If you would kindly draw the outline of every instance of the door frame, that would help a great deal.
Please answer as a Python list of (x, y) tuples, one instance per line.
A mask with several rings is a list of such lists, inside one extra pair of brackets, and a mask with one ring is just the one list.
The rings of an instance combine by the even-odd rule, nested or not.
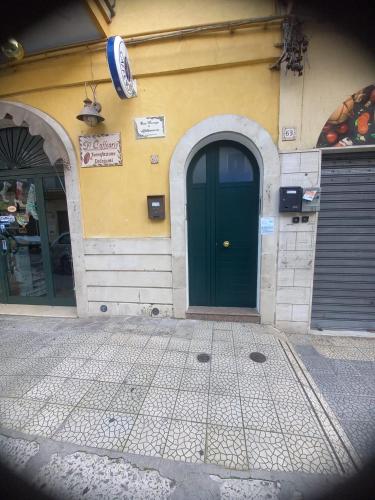
[(274, 324), (276, 304), (276, 285), (278, 230), (278, 194), (280, 183), (280, 162), (277, 148), (270, 134), (256, 122), (244, 116), (236, 115), (215, 115), (200, 122), (187, 131), (177, 144), (172, 156), (170, 164), (170, 201), (171, 225), (173, 310), (175, 318), (186, 318), (186, 311), (189, 305), (188, 280), (188, 254), (186, 206), (187, 192), (186, 180), (187, 170), (195, 154), (206, 145), (221, 140), (230, 140), (243, 145), (255, 156), (259, 169), (260, 200), (259, 217), (273, 217), (274, 223), (274, 233), (270, 235), (258, 235), (258, 278), (257, 309), (261, 316), (261, 322), (267, 324)]
[(53, 280), (52, 263), (48, 241), (48, 230), (46, 218), (46, 212), (43, 193), (43, 179), (50, 177), (63, 176), (64, 173), (61, 167), (57, 169), (42, 167), (33, 167), (29, 169), (12, 170), (3, 174), (0, 173), (0, 182), (4, 179), (8, 180), (29, 179), (33, 179), (35, 187), (40, 221), (40, 229), (41, 247), (43, 262), (43, 268), (45, 279), (47, 292), (46, 296), (13, 296), (9, 295), (9, 286), (7, 273), (5, 269), (7, 267), (0, 261), (0, 280), (3, 280), (0, 284), (0, 301), (3, 300), (3, 305), (12, 304), (24, 305), (63, 306), (73, 307), (77, 304), (75, 298), (66, 298), (53, 296), (54, 284)]
[[(43, 148), (53, 166), (57, 160), (62, 161), (64, 166), (64, 174), (71, 241), (77, 312), (78, 316), (88, 316), (87, 286), (85, 272), (82, 214), (80, 197), (78, 163), (74, 146), (65, 129), (52, 117), (40, 110), (22, 103), (0, 100), (0, 128), (15, 126), (27, 126), (31, 135), (39, 135), (44, 139)], [(6, 312), (6, 303), (1, 311)]]

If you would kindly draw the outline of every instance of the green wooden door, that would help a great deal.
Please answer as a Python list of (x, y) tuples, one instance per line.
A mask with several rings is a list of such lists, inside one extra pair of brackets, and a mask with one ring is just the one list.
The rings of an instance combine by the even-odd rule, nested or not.
[(58, 305), (75, 305), (74, 282), (69, 227), (67, 217), (67, 203), (65, 194), (64, 175), (61, 167), (51, 165), (43, 150), (43, 140), (38, 136), (31, 136), (26, 127), (13, 127), (0, 130), (0, 301), (8, 303)]
[(187, 177), (188, 252), (189, 272), (189, 305), (232, 307), (256, 307), (257, 287), (258, 235), (259, 199), (259, 170), (255, 158), (247, 149), (232, 141), (219, 141), (209, 145), (198, 152), (190, 164)]

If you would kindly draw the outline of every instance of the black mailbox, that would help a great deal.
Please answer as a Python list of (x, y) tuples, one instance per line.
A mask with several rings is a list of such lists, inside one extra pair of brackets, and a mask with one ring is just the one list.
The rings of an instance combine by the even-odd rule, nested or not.
[(164, 219), (165, 217), (165, 196), (163, 195), (149, 195), (151, 196), (147, 196), (148, 214), (149, 218), (155, 220), (155, 219), (160, 220)]
[(302, 187), (280, 187), (279, 212), (300, 212), (302, 208), (302, 197), (303, 191)]

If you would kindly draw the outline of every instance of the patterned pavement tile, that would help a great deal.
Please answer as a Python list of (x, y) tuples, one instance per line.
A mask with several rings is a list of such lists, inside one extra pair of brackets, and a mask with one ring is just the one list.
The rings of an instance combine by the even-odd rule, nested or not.
[(166, 366), (160, 366), (158, 369), (152, 382), (152, 386), (173, 389), (177, 389), (179, 388), (183, 372), (183, 368), (178, 368)]
[(323, 439), (320, 439), (289, 435), (284, 435), (288, 449), (293, 469), (295, 471), (310, 473), (333, 474), (337, 474), (338, 472), (335, 462)]
[(212, 355), (211, 367), (212, 371), (225, 371), (229, 373), (237, 373), (237, 358), (234, 356), (218, 354), (214, 354), (216, 355)]
[(210, 371), (212, 362), (210, 361), (206, 363), (202, 363), (198, 361), (197, 357), (198, 353), (194, 352), (189, 352), (187, 356), (185, 365), (184, 366), (185, 369), (194, 370), (205, 370)]
[(148, 392), (140, 410), (140, 414), (158, 417), (167, 417), (171, 415), (173, 411), (175, 404), (178, 392), (177, 390), (152, 387)]
[(207, 452), (205, 462), (208, 463), (221, 465), (227, 468), (232, 469), (243, 470), (248, 469), (248, 464), (244, 432), (243, 428), (225, 427), (214, 425), (209, 425), (207, 435)]
[(147, 344), (147, 349), (157, 349), (161, 350), (166, 349), (170, 341), (171, 337), (169, 335), (167, 336), (152, 336)]
[(53, 439), (60, 441), (66, 441), (81, 445), (85, 445), (90, 435), (97, 426), (103, 415), (103, 411), (89, 409), (75, 408), (70, 414), (58, 431), (53, 435)]
[(56, 393), (62, 386), (66, 379), (59, 377), (43, 377), (41, 381), (27, 392), (26, 392), (24, 396), (26, 399), (37, 400), (48, 401), (52, 395)]
[(177, 398), (173, 414), (173, 418), (176, 419), (190, 421), (199, 422), (203, 423), (207, 421), (208, 394), (202, 393), (197, 393), (185, 391), (180, 391)]
[(285, 361), (280, 359), (276, 359), (272, 360), (268, 359), (265, 363), (262, 363), (265, 374), (271, 377), (278, 377), (286, 379), (288, 378), (295, 379), (297, 378), (295, 372), (291, 368), (288, 361)]
[(40, 382), (40, 378), (36, 377), (22, 376), (7, 376), (3, 375), (5, 376), (0, 377), (0, 396), (7, 397), (21, 397), (33, 387)]
[(144, 348), (146, 344), (147, 344), (149, 340), (149, 336), (145, 336), (136, 334), (133, 334), (128, 337), (126, 344), (127, 346), (135, 348)]
[(284, 433), (293, 434), (318, 438), (322, 438), (320, 426), (308, 405), (299, 405), (286, 402), (275, 401), (275, 407), (280, 423), (281, 428)]
[(202, 392), (208, 392), (209, 388), (210, 378), (210, 373), (206, 370), (186, 370), (185, 368), (182, 378), (181, 383), (180, 390), (185, 390), (195, 392), (193, 391)]
[(284, 379), (279, 377), (275, 378), (274, 376), (266, 376), (270, 390), (272, 398), (276, 400), (285, 401), (292, 403), (301, 404), (306, 404), (306, 398), (302, 391), (300, 384), (296, 380), (292, 379)]
[(244, 427), (250, 429), (275, 432), (281, 432), (281, 429), (273, 401), (249, 398), (245, 398), (241, 397), (241, 403)]
[(123, 451), (144, 455), (161, 457), (164, 451), (171, 420), (168, 418), (139, 415), (132, 429), (128, 440)]
[(261, 334), (254, 331), (253, 334), (254, 335), (254, 339), (260, 350), (261, 350), (262, 346), (265, 345), (276, 346), (280, 346), (278, 339), (271, 334)]
[(254, 469), (270, 470), (279, 471), (277, 470), (288, 471), (293, 470), (284, 437), (281, 433), (269, 432), (245, 429), (245, 433), (249, 466)]
[(90, 380), (68, 379), (68, 378), (63, 380), (63, 382), (52, 394), (48, 400), (49, 404), (50, 403), (65, 405), (71, 405), (75, 406), (81, 399), (88, 390), (89, 390), (93, 383), (94, 382)]
[(213, 324), (213, 329), (216, 330), (227, 330), (231, 331), (232, 329), (232, 324), (231, 322), (221, 321), (215, 321)]
[(215, 341), (217, 342), (213, 342), (212, 347), (212, 354), (215, 355), (222, 355), (235, 356), (235, 353), (234, 344), (231, 342)]
[(71, 356), (75, 358), (82, 358), (87, 359), (93, 357), (96, 351), (97, 353), (98, 349), (100, 349), (97, 345), (80, 345), (76, 346), (68, 346), (68, 352), (67, 356)]
[(373, 458), (375, 446), (375, 430), (374, 421), (362, 420), (359, 419), (354, 421), (352, 420), (341, 419), (341, 422), (353, 446), (364, 462), (366, 462)]
[(240, 357), (249, 358), (250, 353), (258, 351), (258, 348), (254, 342), (248, 341), (250, 342), (242, 343), (236, 343), (234, 344), (235, 354), (237, 357)]
[(142, 386), (134, 386), (122, 384), (117, 392), (113, 398), (109, 406), (109, 411), (116, 411), (126, 413), (133, 413), (137, 414), (140, 409), (148, 391), (148, 387)]
[(210, 393), (208, 409), (208, 422), (212, 424), (225, 426), (228, 427), (238, 427), (242, 426), (242, 416), (240, 399), (232, 396), (219, 395)]
[(174, 367), (183, 368), (186, 361), (188, 355), (186, 352), (170, 351), (166, 351), (164, 354), (163, 358), (161, 359), (160, 366), (169, 366)]
[(236, 358), (237, 370), (238, 374), (245, 374), (251, 376), (259, 377), (264, 376), (265, 373), (263, 367), (264, 363), (257, 363), (253, 361), (247, 356), (238, 356)]
[(190, 344), (189, 351), (198, 353), (203, 352), (211, 353), (212, 345), (212, 344), (211, 340), (205, 340), (193, 339)]
[(45, 403), (42, 401), (18, 400), (13, 400), (12, 404), (7, 403), (3, 400), (2, 404), (0, 408), (0, 425), (6, 428), (17, 429), (21, 429), (25, 425), (27, 421), (41, 409)]
[(45, 437), (51, 437), (54, 433), (66, 419), (73, 409), (73, 407), (53, 404), (48, 403), (29, 420), (26, 423), (22, 428), (22, 431), (27, 433), (34, 434)]
[(335, 414), (340, 418), (348, 420), (360, 420), (375, 421), (375, 398), (369, 398), (365, 396), (334, 394), (328, 401), (330, 405), (334, 410)]
[(112, 412), (106, 412), (88, 438), (86, 442), (86, 446), (89, 446), (122, 451), (128, 438), (135, 421), (135, 415), (130, 415), (122, 413)]
[(30, 357), (29, 364), (27, 367), (27, 375), (41, 376), (48, 375), (64, 361), (64, 358), (37, 358), (31, 359)]
[(108, 362), (104, 370), (96, 376), (96, 380), (104, 382), (122, 383), (124, 381), (131, 369), (131, 365), (125, 363), (113, 362)]
[(168, 459), (179, 460), (186, 462), (197, 463), (203, 463), (204, 459), (206, 435), (206, 424), (176, 420), (172, 420), (168, 435), (163, 457)]
[(114, 362), (119, 362), (131, 365), (135, 363), (141, 354), (142, 353), (142, 349), (129, 347), (118, 346), (116, 352), (113, 357), (111, 361)]
[(214, 343), (217, 342), (229, 342), (233, 343), (233, 335), (231, 331), (225, 330), (214, 330), (213, 333), (213, 337), (212, 339)]
[(80, 407), (84, 408), (88, 408), (100, 410), (106, 410), (111, 402), (113, 398), (120, 388), (120, 384), (107, 382), (96, 381), (91, 383), (89, 389), (79, 401), (77, 404)]
[(89, 357), (94, 360), (111, 361), (117, 350), (116, 346), (109, 345), (105, 345), (100, 347)]
[(149, 349), (144, 349), (143, 351), (140, 355), (137, 360), (137, 364), (158, 365), (159, 365), (163, 356), (165, 352), (165, 350), (152, 348), (152, 349), (147, 348)]
[(265, 355), (268, 360), (276, 360), (278, 359), (287, 362), (287, 359), (285, 354), (281, 346), (265, 344), (258, 344), (258, 349), (261, 353)]
[(48, 373), (50, 376), (65, 377), (70, 377), (85, 363), (85, 359), (66, 358)]
[(167, 348), (169, 351), (173, 351), (188, 352), (191, 340), (189, 339), (172, 337), (169, 343)]
[(238, 376), (240, 395), (242, 397), (254, 398), (259, 399), (272, 399), (271, 393), (268, 384), (266, 377), (253, 376), (252, 374), (240, 373)]
[(146, 386), (151, 384), (154, 377), (157, 369), (157, 365), (146, 365), (134, 364), (133, 366), (125, 378), (124, 383), (132, 385), (142, 385)]
[(92, 360), (90, 359), (84, 363), (79, 370), (75, 372), (74, 377), (79, 379), (90, 380), (95, 380), (97, 376), (101, 374), (105, 369), (109, 361), (104, 361)]
[(215, 371), (210, 374), (210, 393), (236, 396), (240, 396), (239, 395), (238, 375), (234, 373), (230, 373)]

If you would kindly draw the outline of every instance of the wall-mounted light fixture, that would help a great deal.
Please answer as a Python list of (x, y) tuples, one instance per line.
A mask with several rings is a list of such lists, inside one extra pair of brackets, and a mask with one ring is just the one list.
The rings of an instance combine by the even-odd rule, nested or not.
[(10, 59), (21, 60), (24, 56), (24, 50), (22, 46), (18, 41), (13, 38), (9, 38), (8, 40), (1, 45), (1, 50), (6, 57)]
[(86, 90), (86, 97), (83, 102), (84, 102), (84, 106), (80, 113), (77, 115), (77, 119), (83, 121), (88, 125), (92, 127), (96, 126), (100, 122), (104, 121), (104, 117), (100, 113), (102, 109), (101, 104), (96, 101), (96, 85), (91, 84), (90, 87), (92, 91), (93, 95), (93, 101), (87, 97), (87, 87)]

